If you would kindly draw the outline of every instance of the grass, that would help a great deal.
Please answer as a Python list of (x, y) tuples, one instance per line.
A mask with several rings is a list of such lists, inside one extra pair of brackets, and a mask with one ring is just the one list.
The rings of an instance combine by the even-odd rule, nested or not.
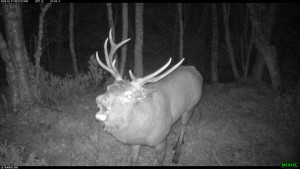
[[(179, 166), (207, 166), (225, 166), (252, 165), (259, 166), (264, 165), (277, 166), (282, 162), (297, 162), (299, 155), (299, 128), (297, 124), (300, 120), (295, 107), (284, 102), (276, 100), (269, 89), (265, 86), (246, 83), (241, 85), (232, 84), (208, 85), (204, 86), (202, 101), (196, 108), (186, 134), (185, 143), (182, 148)], [(75, 98), (69, 103), (55, 107), (60, 111), (44, 108), (37, 108), (30, 111), (7, 115), (0, 125), (0, 143), (14, 144), (15, 148), (23, 149), (22, 159), (27, 159), (34, 152), (37, 159), (44, 159), (47, 165), (55, 166), (66, 165), (76, 166), (113, 165), (128, 165), (130, 156), (130, 147), (118, 142), (114, 137), (103, 131), (100, 122), (96, 121), (95, 114), (98, 110), (95, 101), (96, 96), (102, 93), (103, 89), (79, 98)], [(174, 166), (171, 162), (173, 155), (172, 149), (180, 132), (180, 124), (176, 123), (169, 134), (166, 158), (164, 164)], [(137, 164), (143, 166), (153, 165), (155, 160), (155, 149), (148, 147), (142, 147)], [(1, 159), (4, 154), (0, 154)]]

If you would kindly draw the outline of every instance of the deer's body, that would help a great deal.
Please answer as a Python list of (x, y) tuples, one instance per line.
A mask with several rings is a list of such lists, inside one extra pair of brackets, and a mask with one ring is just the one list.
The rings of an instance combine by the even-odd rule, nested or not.
[(130, 122), (117, 132), (112, 134), (120, 141), (127, 144), (136, 144), (152, 146), (156, 146), (164, 140), (169, 132), (172, 124), (176, 122), (182, 115), (182, 113), (193, 108), (200, 100), (202, 93), (201, 85), (203, 80), (201, 76), (193, 66), (181, 66), (168, 76), (160, 81), (148, 85), (144, 88), (149, 88), (154, 91), (152, 95), (134, 105), (134, 109), (128, 115), (126, 121)]
[(137, 78), (130, 72), (132, 82), (123, 80), (119, 73), (111, 62), (114, 51), (128, 40), (124, 41), (117, 45), (113, 43), (110, 36), (112, 47), (109, 57), (106, 50), (107, 67), (97, 58), (100, 65), (111, 73), (116, 79), (114, 83), (107, 88), (107, 92), (97, 97), (96, 101), (100, 110), (96, 115), (96, 119), (104, 122), (105, 126), (105, 130), (109, 132), (119, 140), (124, 143), (132, 146), (131, 164), (135, 165), (139, 154), (139, 150), (142, 145), (155, 146), (158, 164), (162, 165), (163, 163), (166, 151), (166, 138), (173, 124), (181, 117), (182, 119), (182, 125), (180, 135), (174, 148), (175, 152), (172, 162), (177, 163), (179, 159), (181, 146), (183, 142), (183, 137), (194, 108), (201, 99), (202, 93), (203, 80), (201, 74), (192, 66), (183, 66), (179, 67), (183, 60), (160, 76), (156, 76), (165, 69), (170, 64), (171, 60), (159, 70), (143, 78)]

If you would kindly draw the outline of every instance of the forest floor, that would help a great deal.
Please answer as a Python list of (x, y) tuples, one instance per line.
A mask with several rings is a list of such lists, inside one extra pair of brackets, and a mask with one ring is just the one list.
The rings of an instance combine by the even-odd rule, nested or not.
[[(288, 98), (278, 100), (273, 95), (270, 89), (260, 84), (232, 84), (204, 85), (202, 100), (195, 110), (187, 131), (178, 166), (278, 166), (284, 162), (299, 162), (300, 150), (299, 145), (300, 141), (300, 113), (299, 115), (300, 105), (291, 105)], [(57, 106), (53, 109), (37, 108), (30, 111), (16, 114), (1, 115), (0, 132), (0, 144), (12, 145), (21, 151), (21, 160), (26, 161), (31, 153), (35, 152), (37, 159), (44, 159), (46, 165), (57, 166), (71, 165), (78, 166), (128, 165), (130, 157), (130, 147), (119, 142), (111, 135), (103, 131), (100, 122), (95, 119), (95, 114), (98, 110), (95, 101), (96, 96), (104, 92), (100, 90), (81, 97), (74, 98), (71, 102)], [(173, 148), (180, 131), (180, 123), (176, 122), (168, 135), (167, 150), (164, 165), (177, 166), (171, 163), (173, 155)], [(145, 146), (141, 148), (137, 164), (141, 166), (155, 165), (155, 149)], [(0, 153), (0, 159), (8, 155)]]

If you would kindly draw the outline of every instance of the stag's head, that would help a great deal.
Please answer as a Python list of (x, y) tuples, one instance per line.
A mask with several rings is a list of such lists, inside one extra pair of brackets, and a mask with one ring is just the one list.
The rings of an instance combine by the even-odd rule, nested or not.
[[(104, 44), (104, 49), (105, 57), (107, 65), (106, 65), (100, 61), (97, 51), (96, 53), (96, 58), (101, 67), (111, 73), (115, 79), (114, 83), (108, 86), (105, 94), (99, 95), (96, 99), (96, 103), (100, 110), (96, 115), (96, 119), (104, 122), (105, 128), (108, 132), (113, 132), (127, 125), (128, 119), (130, 115), (136, 104), (141, 101), (150, 96), (155, 90), (150, 89), (145, 87), (144, 84), (156, 82), (162, 79), (172, 72), (184, 62), (184, 58), (178, 63), (164, 73), (158, 76), (158, 75), (168, 67), (171, 62), (171, 57), (165, 65), (153, 73), (147, 76), (142, 78), (138, 78), (134, 76), (130, 69), (129, 72), (132, 81), (124, 80), (119, 72), (115, 66), (115, 58), (113, 61), (113, 57), (118, 48), (120, 47), (130, 40), (130, 39), (125, 40), (118, 44), (115, 44), (112, 39), (111, 31), (110, 29), (109, 35)], [(110, 52), (108, 54), (107, 47), (107, 43), (109, 39), (111, 46)]]

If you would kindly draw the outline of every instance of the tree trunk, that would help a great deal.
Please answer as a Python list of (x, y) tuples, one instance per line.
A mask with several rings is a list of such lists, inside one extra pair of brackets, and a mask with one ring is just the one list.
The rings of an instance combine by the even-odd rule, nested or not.
[(180, 34), (179, 39), (180, 37), (179, 42), (179, 59), (182, 60), (183, 58), (183, 33), (184, 35), (183, 20), (182, 7), (182, 3), (178, 3), (178, 7), (179, 21), (179, 27), (180, 31), (179, 29)]
[(35, 60), (35, 82), (32, 86), (33, 93), (36, 99), (37, 98), (38, 100), (42, 99), (40, 97), (40, 93), (39, 89), (40, 89), (39, 85), (40, 81), (40, 59), (42, 55), (42, 41), (44, 33), (43, 31), (44, 25), (44, 17), (47, 11), (51, 6), (53, 4), (49, 3), (42, 8), (39, 18), (39, 27), (38, 38), (37, 45), (34, 56)]
[(231, 65), (235, 80), (238, 80), (240, 77), (237, 68), (232, 46), (230, 32), (228, 23), (230, 8), (230, 4), (226, 5), (228, 4), (223, 3), (223, 14), (224, 20), (225, 34), (225, 38), (229, 54)]
[[(123, 29), (122, 36), (122, 41), (126, 40), (128, 37), (128, 3), (122, 3), (122, 21), (123, 27), (122, 31)], [(120, 66), (120, 72), (121, 76), (123, 76), (125, 69), (126, 62), (127, 56), (127, 44), (126, 44), (122, 46), (121, 53), (121, 57), (120, 61), (121, 59)]]
[(264, 59), (260, 51), (257, 52), (257, 53), (255, 66), (253, 70), (253, 74), (255, 79), (259, 81), (262, 81), (263, 79), (263, 75), (265, 68), (265, 64)]
[[(250, 17), (252, 22), (252, 27), (254, 34), (254, 43), (257, 48), (261, 53), (268, 69), (272, 85), (272, 87), (273, 91), (277, 94), (281, 94), (283, 92), (283, 88), (281, 80), (280, 71), (278, 62), (277, 57), (277, 52), (275, 46), (271, 45), (270, 43), (272, 28), (274, 23), (276, 11), (277, 4), (274, 4), (274, 3), (264, 7), (260, 4), (248, 4), (251, 13)], [(262, 17), (264, 12), (264, 18), (262, 18)]]
[[(243, 66), (242, 64), (243, 69), (243, 73), (244, 73), (243, 77), (246, 78), (248, 77), (248, 74), (250, 62), (251, 52), (253, 48), (253, 32), (251, 29), (250, 34), (250, 35), (248, 34), (249, 30), (249, 11), (247, 7), (246, 10), (244, 26), (244, 32), (242, 38), (241, 48), (243, 56), (243, 62), (242, 60)], [(243, 3), (242, 5), (244, 5)]]
[(277, 51), (275, 47), (276, 46), (271, 45), (267, 47), (264, 47), (264, 49), (259, 49), (264, 52), (263, 53), (264, 59), (269, 72), (271, 81), (272, 83), (272, 87), (275, 92), (279, 94), (279, 93), (283, 92), (281, 81), (279, 63), (278, 65), (277, 55)]
[(112, 8), (112, 3), (107, 3), (106, 6), (107, 4), (108, 19), (109, 24), (109, 28), (113, 30), (112, 31), (113, 39), (115, 37), (114, 34), (115, 33), (114, 30), (115, 32), (114, 27), (113, 13)]
[[(18, 80), (15, 80), (16, 76), (11, 77), (13, 83), (15, 83), (11, 89), (18, 91), (12, 91), (13, 95), (12, 97), (13, 104), (19, 104), (23, 106), (27, 106), (33, 103), (34, 100), (32, 95), (27, 72), (27, 68), (29, 68), (27, 64), (28, 54), (25, 48), (25, 44), (23, 31), (22, 18), (21, 7), (19, 3), (7, 3), (2, 5), (3, 9), (5, 23), (6, 33), (10, 54), (13, 58), (13, 63), (15, 68), (15, 72)], [(12, 75), (9, 72), (8, 75)]]
[(57, 18), (55, 27), (56, 31), (56, 36), (55, 36), (57, 40), (55, 44), (54, 53), (54, 54), (51, 61), (49, 58), (49, 72), (56, 72), (57, 67), (56, 66), (57, 64), (62, 62), (62, 50), (63, 44), (62, 25), (64, 21), (62, 20), (63, 12), (62, 6), (58, 7), (58, 18)]
[(17, 73), (15, 70), (14, 64), (12, 58), (13, 57), (9, 54), (9, 50), (6, 42), (3, 37), (1, 33), (0, 34), (0, 53), (3, 61), (4, 61), (6, 68), (6, 73), (7, 77), (6, 79), (8, 83), (9, 89), (9, 102), (10, 106), (7, 105), (7, 106), (12, 108), (10, 109), (14, 112), (18, 111), (17, 110), (17, 107), (19, 103), (19, 99), (18, 79)]
[(218, 59), (218, 28), (217, 11), (216, 4), (214, 3), (211, 4), (212, 10), (212, 31), (213, 35), (212, 40), (211, 57), (211, 79), (212, 83), (218, 83), (218, 65), (217, 67)]
[(69, 39), (70, 37), (69, 41), (70, 49), (73, 65), (74, 73), (76, 77), (79, 75), (77, 60), (75, 51), (74, 40), (74, 3), (70, 3), (70, 14), (69, 31)]
[[(115, 36), (115, 28), (113, 16), (112, 5), (112, 3), (108, 3), (106, 4), (107, 6), (108, 17), (109, 27), (112, 31), (112, 37), (114, 42), (116, 42), (115, 39), (116, 41)], [(118, 58), (117, 51), (114, 55), (113, 57), (112, 55), (112, 61), (116, 58)], [(115, 66), (118, 67), (118, 61), (116, 61)]]
[(249, 68), (250, 62), (251, 53), (253, 46), (253, 33), (251, 33), (249, 43), (248, 41), (248, 45), (245, 40), (246, 54), (246, 60), (244, 72), (244, 77), (245, 79), (248, 75)]
[(135, 62), (134, 69), (135, 75), (138, 77), (143, 77), (143, 7), (143, 3), (136, 3), (136, 13), (135, 17), (136, 35), (135, 41), (134, 58), (134, 64)]
[[(205, 64), (206, 64), (204, 60), (205, 60), (204, 57), (205, 56), (207, 51), (206, 46), (206, 42), (205, 38), (207, 29), (208, 27), (206, 23), (207, 23), (208, 18), (210, 10), (211, 5), (207, 3), (208, 4), (204, 4), (204, 8), (202, 13), (201, 20), (199, 28), (197, 35), (196, 42), (197, 45), (194, 47), (197, 49), (193, 49), (193, 51), (196, 50), (196, 52), (198, 47), (199, 54), (196, 56), (200, 58), (200, 60), (201, 60), (199, 65), (200, 69), (204, 70)], [(194, 63), (196, 62), (196, 58), (194, 58), (193, 60), (192, 58), (192, 63)]]
[[(174, 25), (172, 25), (173, 27), (173, 31), (171, 32), (172, 44), (172, 57), (177, 58), (177, 52), (178, 54), (177, 47), (177, 40), (178, 40), (177, 36), (178, 36), (177, 30), (178, 24), (176, 23), (178, 22), (174, 22)], [(177, 20), (178, 17), (175, 15), (174, 14), (175, 18), (175, 21)]]

